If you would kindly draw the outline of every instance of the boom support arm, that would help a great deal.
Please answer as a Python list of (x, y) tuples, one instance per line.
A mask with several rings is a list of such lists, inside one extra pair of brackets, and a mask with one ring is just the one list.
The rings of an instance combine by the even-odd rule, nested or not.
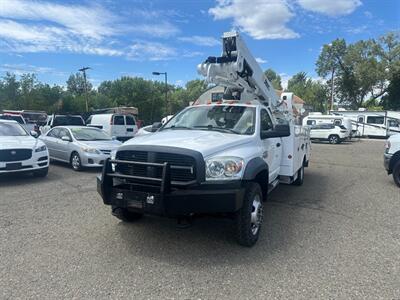
[(279, 106), (280, 102), (273, 87), (264, 74), (259, 65), (251, 54), (238, 32), (228, 32), (223, 34), (223, 52), (221, 57), (208, 57), (206, 61), (198, 66), (198, 72), (205, 77), (207, 82), (226, 87), (226, 92), (231, 93), (236, 100), (245, 101), (257, 100), (268, 106), (274, 111)]

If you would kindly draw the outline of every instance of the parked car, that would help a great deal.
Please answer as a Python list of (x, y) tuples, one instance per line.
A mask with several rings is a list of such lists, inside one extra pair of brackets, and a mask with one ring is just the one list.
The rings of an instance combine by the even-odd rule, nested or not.
[(334, 144), (338, 144), (347, 139), (348, 137), (348, 132), (346, 128), (342, 125), (326, 124), (318, 124), (320, 125), (315, 125), (310, 127), (310, 138), (313, 140), (326, 140), (330, 142), (328, 143)]
[(138, 130), (136, 123), (135, 117), (133, 115), (125, 114), (96, 114), (89, 117), (87, 121), (87, 125), (91, 127), (95, 127), (103, 130), (111, 136), (115, 136), (119, 141), (125, 141), (129, 139), (134, 137)]
[(79, 171), (84, 167), (98, 167), (102, 166), (106, 158), (110, 157), (111, 152), (117, 149), (121, 142), (112, 139), (107, 133), (100, 129), (82, 126), (59, 126), (53, 128), (39, 138), (47, 145), (50, 154), (50, 158), (55, 160), (69, 163), (75, 171)]
[(22, 115), (12, 114), (1, 114), (0, 117), (1, 120), (13, 120), (17, 122), (22, 126), (29, 132), (35, 130), (35, 124), (29, 123), (28, 124)]
[(387, 169), (388, 174), (392, 174), (395, 184), (400, 187), (400, 134), (395, 134), (397, 135), (392, 135), (387, 141), (385, 147), (384, 160), (384, 164), (386, 171)]
[(29, 134), (24, 127), (21, 126), (17, 121), (9, 120), (0, 120), (0, 174), (15, 172), (32, 172), (39, 177), (44, 177), (48, 174), (49, 160), (49, 154), (46, 145), (41, 141), (31, 135), (36, 135), (35, 131)]
[(41, 134), (45, 134), (47, 132), (52, 128), (58, 126), (85, 126), (85, 122), (83, 118), (79, 115), (52, 115), (48, 117), (45, 125), (41, 126), (40, 129)]

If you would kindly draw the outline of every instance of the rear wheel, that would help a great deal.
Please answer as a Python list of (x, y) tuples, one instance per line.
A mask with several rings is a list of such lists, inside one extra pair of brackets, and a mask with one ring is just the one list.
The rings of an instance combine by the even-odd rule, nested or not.
[(82, 170), (81, 158), (77, 152), (73, 152), (71, 156), (71, 165), (73, 169), (73, 170), (78, 171)]
[(393, 173), (392, 174), (394, 181), (396, 184), (396, 185), (400, 187), (400, 159), (395, 165), (393, 169)]
[(144, 214), (131, 211), (127, 210), (129, 209), (118, 207), (114, 207), (113, 205), (112, 210), (112, 215), (113, 215), (122, 221), (127, 222), (132, 222), (142, 218), (143, 215)]
[(332, 144), (336, 144), (340, 143), (340, 139), (338, 135), (330, 135), (328, 138), (329, 143)]
[(297, 178), (293, 183), (293, 185), (301, 186), (303, 184), (304, 180), (304, 163), (298, 171), (297, 174)]
[(235, 218), (236, 232), (236, 237), (239, 244), (245, 246), (250, 247), (254, 245), (258, 240), (263, 220), (263, 197), (261, 188), (258, 183), (251, 182), (247, 184), (242, 207), (236, 214)]

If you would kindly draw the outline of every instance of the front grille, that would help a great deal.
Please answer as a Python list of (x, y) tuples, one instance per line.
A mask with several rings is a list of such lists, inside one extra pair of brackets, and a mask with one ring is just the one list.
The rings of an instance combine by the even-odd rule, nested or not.
[[(195, 180), (195, 159), (190, 156), (170, 153), (139, 151), (122, 150), (117, 152), (117, 159), (130, 161), (141, 162), (163, 163), (168, 162), (171, 168), (171, 181), (175, 181), (186, 182)], [(145, 177), (151, 177), (162, 178), (162, 169), (158, 168), (139, 165), (131, 165), (119, 163), (116, 169), (119, 172), (126, 175)]]
[(31, 158), (32, 156), (32, 150), (30, 149), (9, 149), (5, 150), (0, 150), (0, 161), (4, 162), (19, 161), (27, 160)]

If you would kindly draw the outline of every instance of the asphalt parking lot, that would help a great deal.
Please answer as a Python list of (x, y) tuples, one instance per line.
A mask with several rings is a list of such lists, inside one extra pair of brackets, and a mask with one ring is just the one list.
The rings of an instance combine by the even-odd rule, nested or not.
[(124, 224), (111, 216), (109, 207), (104, 206), (96, 192), (95, 177), (98, 171), (92, 170), (78, 173), (63, 164), (52, 164), (47, 179), (38, 179), (27, 176), (0, 177), (0, 299), (29, 298), (51, 299), (60, 298), (202, 299), (291, 298), (382, 298), (391, 299), (400, 297), (400, 191), (384, 170), (382, 160), (384, 141), (363, 140), (359, 142), (337, 145), (313, 144), (311, 164), (306, 171), (305, 183), (302, 187), (281, 186), (271, 194), (266, 207), (264, 227), (259, 241), (254, 248), (244, 248), (236, 244), (230, 220), (207, 218), (197, 219), (189, 229), (178, 229), (174, 220), (146, 217), (136, 223)]

